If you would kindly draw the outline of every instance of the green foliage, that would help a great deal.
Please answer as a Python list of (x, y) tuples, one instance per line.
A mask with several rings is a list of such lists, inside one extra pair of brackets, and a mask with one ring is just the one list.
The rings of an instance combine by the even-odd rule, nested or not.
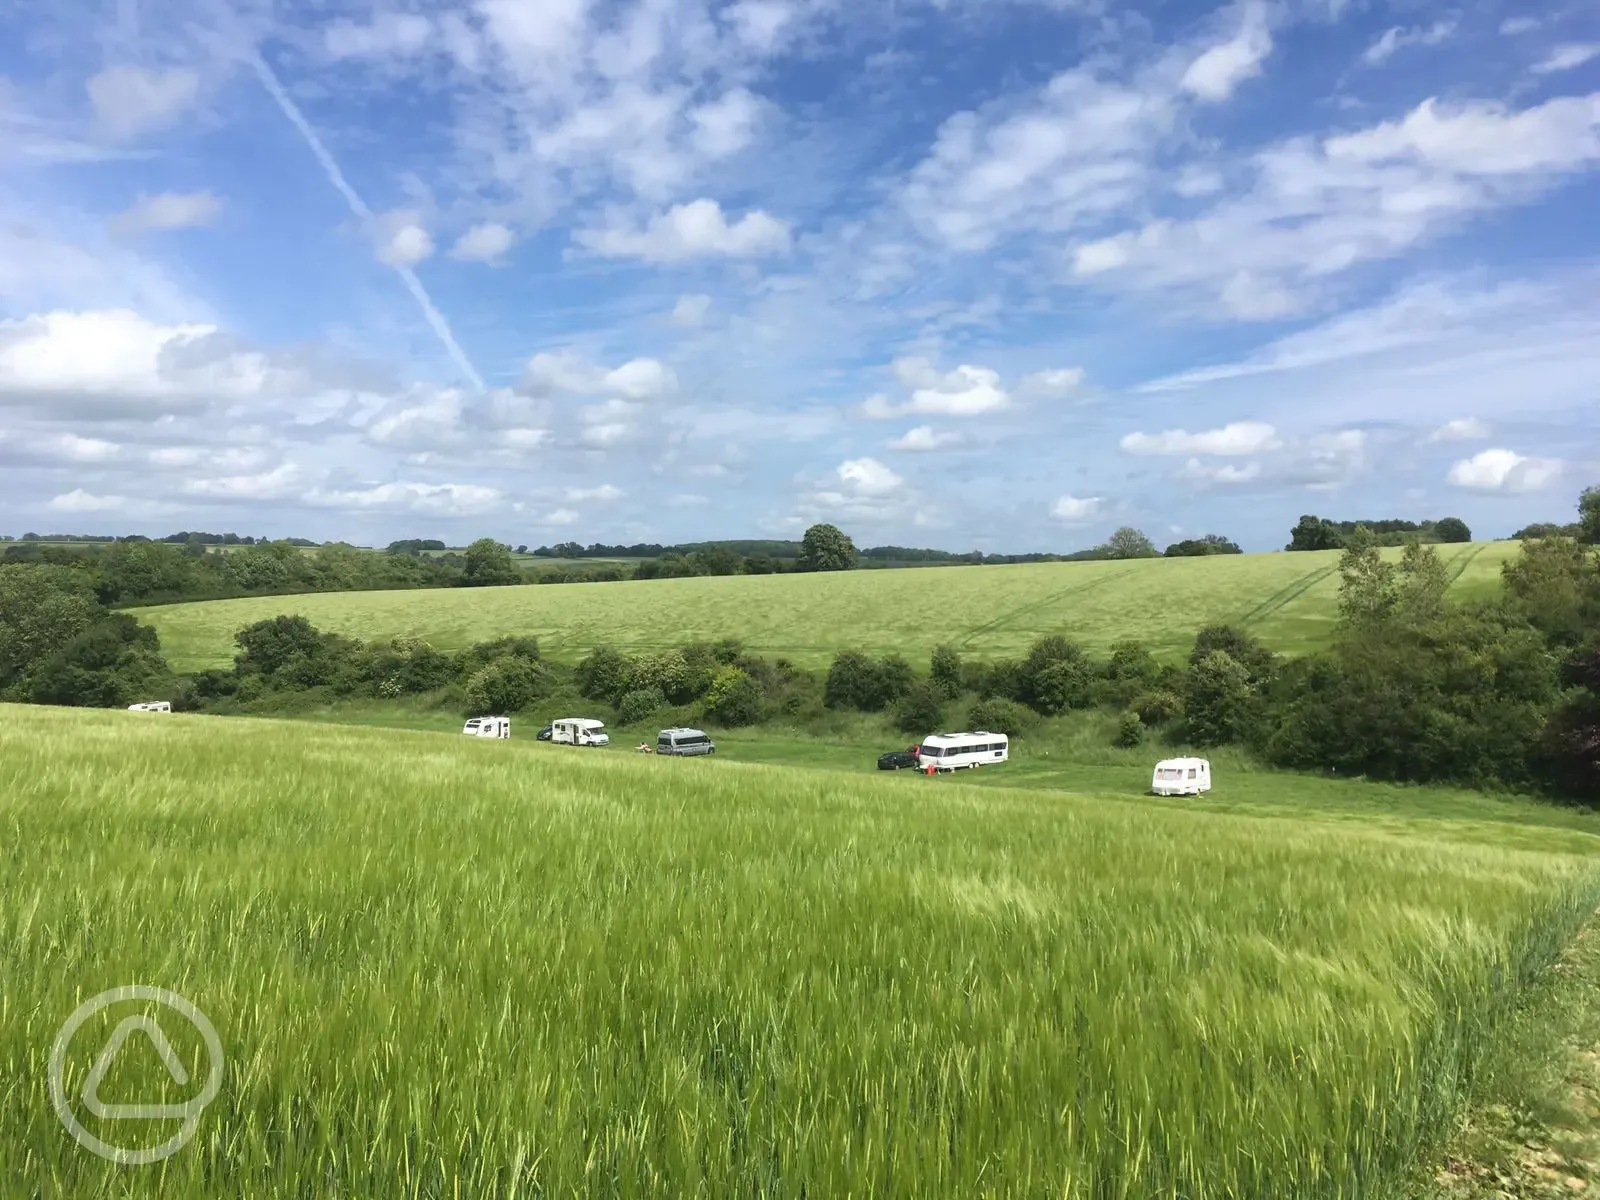
[(1600, 486), (1586, 488), (1580, 496), (1579, 505), (1579, 539), (1584, 543), (1590, 545), (1600, 545)]
[(1109, 684), (1108, 694), (1112, 702), (1124, 707), (1128, 706), (1134, 697), (1154, 687), (1161, 674), (1161, 667), (1146, 647), (1138, 641), (1124, 641), (1114, 645), (1104, 670), (1105, 677)]
[(1094, 676), (1090, 665), (1085, 658), (1076, 657), (1048, 663), (1032, 677), (1030, 691), (1032, 708), (1044, 715), (1057, 715), (1070, 709), (1080, 709), (1092, 706)]
[(711, 672), (705, 669), (697, 671), (693, 669), (682, 651), (672, 650), (634, 659), (628, 668), (623, 688), (625, 692), (652, 689), (659, 690), (672, 704), (686, 704), (704, 694), (711, 682)]
[(623, 724), (628, 725), (637, 724), (667, 706), (667, 699), (659, 687), (649, 686), (630, 691), (623, 695), (617, 706), (618, 720)]
[(1600, 566), (1593, 551), (1569, 538), (1553, 537), (1522, 543), (1520, 557), (1505, 564), (1501, 573), (1510, 600), (1516, 611), (1558, 645), (1575, 646), (1600, 624)]
[(762, 717), (763, 689), (755, 679), (740, 667), (729, 665), (722, 668), (712, 680), (706, 699), (707, 712), (724, 726), (740, 727), (756, 724)]
[(1106, 558), (1120, 560), (1158, 557), (1158, 552), (1153, 543), (1142, 531), (1130, 526), (1125, 526), (1116, 530), (1102, 548)]
[(1434, 527), (1434, 532), (1439, 541), (1446, 544), (1467, 543), (1472, 542), (1472, 535), (1470, 529), (1464, 521), (1456, 517), (1447, 517), (1437, 521)]
[(1600, 797), (1600, 643), (1596, 643), (1572, 655), (1563, 666), (1561, 683), (1567, 690), (1562, 704), (1551, 716), (1538, 753), (1539, 764), (1558, 789), (1569, 795), (1590, 798)]
[(278, 616), (255, 623), (238, 631), (234, 639), (238, 649), (235, 659), (236, 670), (241, 674), (257, 673), (270, 676), (298, 661), (317, 657), (322, 652), (324, 636), (304, 616)]
[(952, 646), (941, 643), (932, 650), (930, 664), (930, 680), (943, 699), (956, 699), (963, 691), (963, 663), (958, 650)]
[(838, 655), (829, 671), (824, 692), (825, 705), (830, 708), (848, 708), (868, 712), (880, 712), (908, 693), (915, 678), (911, 667), (900, 657), (891, 655), (877, 660), (859, 652), (848, 651)]
[(1169, 545), (1164, 553), (1164, 557), (1201, 557), (1215, 555), (1235, 555), (1243, 553), (1241, 547), (1236, 543), (1220, 535), (1208, 534), (1198, 539), (1187, 539)]
[(799, 569), (803, 571), (842, 571), (857, 567), (858, 553), (851, 539), (836, 527), (830, 524), (816, 524), (807, 529), (802, 539)]
[(1037, 719), (1028, 708), (1011, 700), (1000, 698), (981, 699), (974, 703), (969, 711), (967, 726), (974, 731), (985, 731), (1001, 733), (1013, 738), (1018, 737)]
[(1142, 744), (1145, 734), (1145, 726), (1137, 712), (1125, 712), (1119, 719), (1114, 744), (1119, 747), (1131, 749)]
[(921, 736), (941, 729), (942, 712), (946, 697), (944, 691), (931, 681), (917, 680), (899, 701), (895, 710), (895, 723), (901, 731)]
[(1201, 629), (1197, 634), (1187, 661), (1191, 669), (1213, 652), (1222, 651), (1245, 669), (1248, 682), (1252, 688), (1258, 688), (1270, 679), (1278, 667), (1278, 657), (1257, 638), (1231, 625), (1211, 625)]
[(70, 644), (94, 622), (101, 611), (85, 578), (68, 568), (58, 566), (0, 563), (0, 696), (21, 689), (21, 695), (26, 695), (24, 682), (31, 671)]
[(503, 715), (523, 711), (547, 693), (548, 677), (539, 665), (524, 658), (504, 657), (474, 672), (466, 682), (464, 698), (468, 716)]
[(114, 613), (105, 615), (43, 661), (34, 674), (29, 697), (36, 703), (84, 707), (119, 707), (140, 699), (156, 699), (155, 689), (166, 684), (169, 675), (154, 631), (125, 614)]
[(472, 543), (465, 551), (465, 563), (462, 581), (465, 586), (500, 586), (524, 582), (524, 577), (516, 567), (511, 548), (491, 538), (480, 538)]
[(621, 697), (630, 679), (631, 661), (618, 651), (602, 646), (594, 650), (581, 661), (576, 668), (575, 679), (580, 695), (587, 699), (601, 701), (612, 701)]
[(1257, 693), (1251, 684), (1249, 669), (1223, 650), (1211, 650), (1190, 667), (1184, 701), (1185, 734), (1193, 744), (1204, 747), (1217, 746), (1243, 740), (1257, 711)]
[(1163, 689), (1144, 693), (1134, 701), (1133, 708), (1144, 725), (1148, 727), (1156, 727), (1164, 725), (1183, 714), (1183, 701), (1179, 694), (1173, 691)]
[(1291, 534), (1291, 541), (1285, 549), (1292, 551), (1315, 551), (1343, 549), (1343, 537), (1334, 522), (1312, 515), (1302, 515)]

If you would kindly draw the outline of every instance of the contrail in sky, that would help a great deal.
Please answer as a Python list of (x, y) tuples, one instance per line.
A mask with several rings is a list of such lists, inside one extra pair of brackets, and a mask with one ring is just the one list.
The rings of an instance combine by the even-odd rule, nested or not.
[[(258, 53), (252, 52), (249, 57), (262, 84), (288, 119), (301, 134), (331, 183), (341, 193), (355, 217), (367, 223), (374, 221), (374, 214), (350, 184), (298, 106), (287, 93), (272, 70)], [(418, 304), (426, 320), (458, 368), (480, 393), (486, 390), (484, 381), (456, 340), (447, 321), (434, 304), (412, 267), (396, 264), (394, 268)]]

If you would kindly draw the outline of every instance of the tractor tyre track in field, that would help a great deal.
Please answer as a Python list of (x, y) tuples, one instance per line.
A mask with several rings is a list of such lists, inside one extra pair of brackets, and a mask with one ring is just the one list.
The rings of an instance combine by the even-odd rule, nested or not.
[(1337, 563), (1318, 568), (1299, 578), (1273, 594), (1239, 618), (1239, 623), (1246, 626), (1257, 623), (1280, 610), (1335, 572), (1339, 568)]
[(1452, 585), (1461, 578), (1473, 560), (1487, 548), (1488, 543), (1480, 543), (1468, 548), (1465, 553), (1459, 553), (1447, 564), (1447, 568), (1456, 568), (1449, 574), (1449, 581)]
[(983, 634), (994, 632), (1013, 620), (1048, 607), (1068, 597), (1080, 595), (1100, 588), (1116, 580), (1133, 573), (1133, 568), (1118, 571), (1090, 581), (1067, 588), (1038, 600), (1023, 605), (990, 621), (975, 627), (967, 632), (957, 644), (964, 647)]

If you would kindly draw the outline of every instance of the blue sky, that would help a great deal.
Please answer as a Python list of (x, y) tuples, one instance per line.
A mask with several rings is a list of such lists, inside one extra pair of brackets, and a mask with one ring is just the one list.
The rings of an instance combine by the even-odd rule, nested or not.
[(1572, 515), (1578, 490), (1600, 480), (1600, 12), (1591, 5), (1322, 0), (1122, 5), (1092, 0), (493, 0), (306, 4), (188, 0), (0, 3), (0, 498), (10, 532), (204, 529), (382, 543), (405, 535), (536, 543), (794, 536), (815, 520), (835, 521), (859, 541), (1007, 551), (1085, 547), (1130, 522), (1158, 541), (1221, 531), (1253, 550), (1281, 547), (1297, 515), (1463, 517), (1483, 536)]

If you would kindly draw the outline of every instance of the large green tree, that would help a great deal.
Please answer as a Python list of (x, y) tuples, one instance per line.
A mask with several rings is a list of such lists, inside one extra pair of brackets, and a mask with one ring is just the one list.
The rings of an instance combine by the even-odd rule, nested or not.
[(853, 569), (858, 564), (858, 552), (851, 538), (832, 524), (820, 523), (809, 527), (802, 538), (799, 566), (802, 571), (836, 571)]
[(1582, 493), (1579, 503), (1580, 520), (1579, 524), (1580, 538), (1585, 544), (1600, 545), (1600, 487), (1589, 487)]
[(466, 550), (463, 582), (469, 586), (493, 586), (520, 583), (523, 578), (515, 565), (510, 547), (497, 542), (491, 538), (482, 538), (473, 542)]
[(1153, 543), (1142, 531), (1130, 526), (1124, 526), (1114, 532), (1103, 547), (1107, 558), (1116, 559), (1133, 559), (1158, 557), (1158, 552)]

